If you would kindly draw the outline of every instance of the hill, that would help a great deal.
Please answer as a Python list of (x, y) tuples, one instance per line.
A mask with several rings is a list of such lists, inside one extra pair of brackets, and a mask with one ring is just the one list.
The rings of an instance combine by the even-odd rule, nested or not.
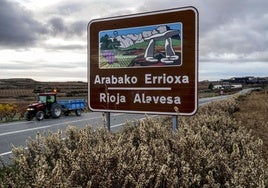
[(35, 85), (39, 83), (42, 83), (37, 81), (36, 81), (32, 79), (24, 78), (14, 78), (12, 79), (0, 79), (0, 89), (28, 89)]
[(0, 103), (14, 102), (23, 101), (32, 101), (35, 99), (35, 95), (36, 93), (53, 91), (53, 89), (57, 89), (58, 95), (62, 98), (70, 98), (68, 97), (77, 98), (87, 98), (87, 90), (88, 92), (87, 83), (85, 82), (79, 82), (81, 81), (73, 82), (41, 82), (26, 78), (15, 78), (13, 79), (0, 79)]

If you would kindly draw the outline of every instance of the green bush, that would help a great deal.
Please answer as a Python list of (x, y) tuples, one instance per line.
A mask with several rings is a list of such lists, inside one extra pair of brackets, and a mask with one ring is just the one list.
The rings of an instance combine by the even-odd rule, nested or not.
[(51, 133), (46, 136), (37, 135), (35, 140), (29, 140), (27, 144), (28, 149), (19, 148), (13, 149), (13, 169), (5, 173), (2, 186), (21, 187), (265, 187), (264, 182), (266, 175), (266, 164), (262, 156), (262, 140), (256, 138), (239, 123), (230, 118), (230, 114), (238, 109), (235, 100), (214, 103), (200, 108), (198, 113), (192, 117), (179, 117), (179, 128), (175, 133), (171, 128), (170, 118), (154, 119), (149, 118), (145, 120), (127, 124), (121, 132), (111, 133), (104, 129), (95, 130), (89, 127), (82, 129), (70, 127), (66, 131), (64, 140), (61, 131), (56, 134)]

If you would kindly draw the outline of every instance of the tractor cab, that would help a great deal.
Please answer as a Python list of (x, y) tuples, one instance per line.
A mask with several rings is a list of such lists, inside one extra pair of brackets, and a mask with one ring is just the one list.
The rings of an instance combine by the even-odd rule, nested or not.
[(52, 104), (56, 103), (57, 102), (56, 99), (56, 93), (51, 92), (49, 93), (39, 93), (38, 96), (38, 103), (42, 103), (46, 104), (46, 109), (48, 114), (51, 110)]
[(50, 93), (42, 93), (38, 94), (38, 102), (41, 103), (55, 103), (56, 101), (56, 93), (52, 93), (52, 92)]

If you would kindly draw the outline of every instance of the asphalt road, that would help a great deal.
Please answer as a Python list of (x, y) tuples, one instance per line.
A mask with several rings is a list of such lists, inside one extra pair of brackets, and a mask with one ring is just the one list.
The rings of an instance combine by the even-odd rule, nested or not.
[[(46, 119), (42, 121), (32, 120), (34, 121), (21, 121), (9, 123), (4, 123), (0, 124), (0, 156), (7, 160), (11, 154), (12, 144), (16, 147), (23, 146), (21, 147), (26, 147), (26, 140), (30, 138), (35, 139), (36, 133), (38, 132), (44, 135), (50, 132), (57, 132), (60, 128), (64, 134), (66, 129), (69, 125), (74, 126), (81, 128), (88, 126), (95, 128), (105, 126), (103, 113), (95, 112), (88, 113), (84, 113), (78, 117), (74, 115), (67, 116), (63, 116), (58, 119)], [(126, 121), (132, 121), (145, 118), (145, 114), (137, 114), (115, 113), (110, 113), (111, 131), (115, 131), (119, 129)], [(225, 99), (233, 95), (225, 95), (221, 96), (199, 99), (199, 106), (213, 101)], [(243, 91), (242, 89), (241, 93), (249, 92), (249, 90)]]

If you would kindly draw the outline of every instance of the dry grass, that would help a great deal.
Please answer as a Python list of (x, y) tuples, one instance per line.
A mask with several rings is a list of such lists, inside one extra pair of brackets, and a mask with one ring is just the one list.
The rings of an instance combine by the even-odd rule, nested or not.
[(260, 138), (262, 139), (264, 144), (263, 145), (264, 156), (268, 161), (268, 93), (267, 91), (264, 91), (260, 92), (255, 92), (250, 95), (246, 96), (242, 96), (238, 99), (239, 111), (233, 114), (234, 118), (239, 121), (241, 121), (241, 124), (252, 131), (255, 136)]

